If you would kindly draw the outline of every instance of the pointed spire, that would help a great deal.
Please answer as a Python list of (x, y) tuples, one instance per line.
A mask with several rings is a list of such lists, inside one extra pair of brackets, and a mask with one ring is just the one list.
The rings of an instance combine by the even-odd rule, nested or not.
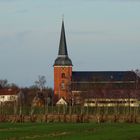
[(62, 17), (62, 26), (61, 31), (60, 42), (59, 46), (58, 57), (55, 59), (54, 66), (72, 66), (72, 62), (70, 58), (68, 56), (67, 47), (66, 42), (65, 31), (64, 24), (64, 20)]
[(62, 17), (62, 23), (61, 34), (60, 39), (59, 50), (58, 55), (60, 56), (64, 56), (64, 57), (68, 55), (67, 48), (66, 40), (65, 33), (64, 23), (64, 19)]

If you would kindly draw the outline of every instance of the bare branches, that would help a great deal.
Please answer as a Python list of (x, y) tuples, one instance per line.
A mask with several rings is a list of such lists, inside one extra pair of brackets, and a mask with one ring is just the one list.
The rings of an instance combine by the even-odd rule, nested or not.
[(41, 92), (44, 88), (46, 83), (46, 77), (44, 76), (39, 75), (38, 78), (37, 82), (36, 80), (35, 83), (40, 90)]
[(6, 79), (1, 79), (0, 82), (0, 87), (3, 88), (7, 87), (8, 85), (8, 80)]

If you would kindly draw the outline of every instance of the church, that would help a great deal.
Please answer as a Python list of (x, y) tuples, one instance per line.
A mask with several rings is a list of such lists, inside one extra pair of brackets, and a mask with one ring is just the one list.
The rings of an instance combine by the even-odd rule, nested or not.
[(131, 99), (137, 98), (137, 93), (139, 92), (140, 86), (139, 88), (140, 78), (135, 72), (131, 71), (73, 71), (72, 66), (73, 68), (72, 60), (69, 58), (68, 53), (66, 40), (64, 22), (63, 20), (62, 23), (61, 33), (59, 46), (58, 55), (54, 62), (54, 97), (57, 102), (60, 99), (64, 99), (67, 103), (74, 102), (74, 104), (82, 103), (81, 102), (81, 98), (88, 99), (88, 102), (96, 98), (101, 99), (105, 98), (112, 99), (133, 98)]

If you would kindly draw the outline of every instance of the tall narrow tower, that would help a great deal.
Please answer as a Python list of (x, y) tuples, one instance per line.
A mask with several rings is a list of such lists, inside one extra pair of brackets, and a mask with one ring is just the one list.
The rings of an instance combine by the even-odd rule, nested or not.
[(57, 101), (58, 100), (61, 98), (68, 99), (69, 97), (70, 92), (70, 88), (72, 73), (72, 62), (68, 56), (66, 41), (65, 33), (64, 22), (63, 20), (62, 22), (62, 26), (61, 31), (60, 42), (59, 47), (58, 56), (55, 61), (54, 64), (54, 95)]

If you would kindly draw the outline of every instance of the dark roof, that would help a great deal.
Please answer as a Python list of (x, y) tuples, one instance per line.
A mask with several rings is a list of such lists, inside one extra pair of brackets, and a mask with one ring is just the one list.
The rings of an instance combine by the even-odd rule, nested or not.
[(64, 25), (64, 21), (62, 21), (61, 35), (60, 39), (59, 50), (58, 55), (68, 55), (66, 42), (65, 31)]
[(72, 66), (72, 62), (69, 57), (57, 57), (57, 59), (55, 61), (54, 66), (61, 66), (59, 65), (64, 66)]
[(71, 87), (73, 91), (85, 91), (89, 90), (104, 89), (135, 89), (136, 87), (136, 79), (137, 77), (135, 73), (131, 71), (86, 71), (88, 72), (82, 71), (72, 72), (72, 82)]
[(0, 89), (0, 95), (16, 95), (20, 92), (19, 91), (18, 89), (13, 89), (9, 88), (11, 89), (7, 88), (3, 88), (5, 89)]
[(136, 74), (132, 71), (74, 71), (72, 74), (72, 82), (77, 82), (92, 81), (135, 81), (136, 79)]
[(58, 56), (55, 61), (54, 66), (60, 66), (58, 65), (65, 66), (72, 66), (72, 62), (68, 56), (67, 47), (66, 43), (65, 30), (64, 25), (64, 21), (62, 21), (62, 23), (61, 34), (59, 47)]

